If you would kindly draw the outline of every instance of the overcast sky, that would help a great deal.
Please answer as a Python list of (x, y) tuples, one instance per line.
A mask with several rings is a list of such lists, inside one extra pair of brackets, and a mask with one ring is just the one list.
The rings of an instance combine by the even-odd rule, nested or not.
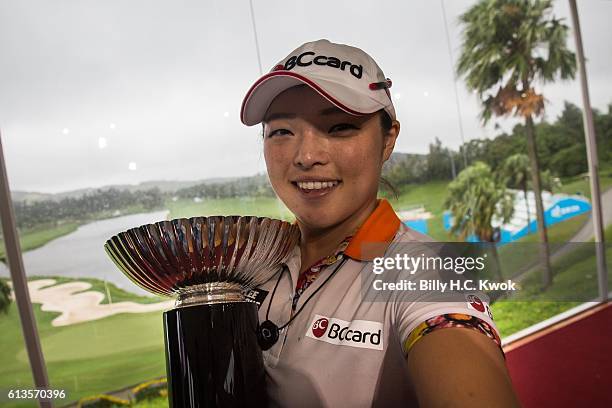
[[(0, 127), (12, 189), (49, 192), (157, 179), (186, 180), (225, 176), (245, 176), (265, 171), (258, 127), (246, 128), (238, 118), (243, 95), (259, 74), (248, 0), (204, 0), (170, 1), (148, 0), (1, 0), (0, 5)], [(436, 136), (453, 149), (461, 143), (451, 67), (440, 0), (382, 1), (308, 1), (252, 0), (264, 72), (302, 43), (321, 38), (357, 46), (371, 54), (393, 82), (392, 92), (402, 129), (395, 151), (424, 153)], [(579, 6), (593, 106), (604, 111), (612, 101), (612, 0), (579, 0)], [(458, 89), (465, 139), (491, 137), (497, 131), (479, 125), (477, 100), (458, 82)], [(551, 120), (559, 113), (565, 99), (580, 105), (580, 92), (577, 81), (546, 86), (547, 116)], [(454, 59), (459, 55), (460, 31), (456, 18), (475, 1), (444, 0)], [(567, 0), (555, 2), (555, 14), (571, 25)], [(509, 120), (498, 121), (507, 129)], [(574, 49), (573, 37), (569, 37), (569, 46)]]

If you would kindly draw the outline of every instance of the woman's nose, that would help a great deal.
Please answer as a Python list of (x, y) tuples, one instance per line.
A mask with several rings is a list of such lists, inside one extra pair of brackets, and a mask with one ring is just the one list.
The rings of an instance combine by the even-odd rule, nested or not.
[(310, 168), (318, 164), (323, 165), (329, 162), (328, 140), (318, 129), (309, 127), (301, 132), (298, 139), (299, 140), (295, 156), (294, 163), (297, 166), (306, 169)]

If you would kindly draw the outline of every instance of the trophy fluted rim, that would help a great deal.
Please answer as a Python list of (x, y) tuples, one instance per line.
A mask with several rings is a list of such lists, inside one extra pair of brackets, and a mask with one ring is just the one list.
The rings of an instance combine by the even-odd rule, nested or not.
[(130, 228), (114, 235), (104, 243), (105, 251), (118, 268), (136, 285), (147, 291), (160, 296), (180, 298), (181, 294), (194, 292), (192, 288), (216, 282), (239, 284), (245, 290), (259, 285), (270, 279), (279, 269), (299, 240), (299, 229), (295, 223), (274, 218), (249, 215), (215, 215), (211, 216), (184, 217), (159, 221)]

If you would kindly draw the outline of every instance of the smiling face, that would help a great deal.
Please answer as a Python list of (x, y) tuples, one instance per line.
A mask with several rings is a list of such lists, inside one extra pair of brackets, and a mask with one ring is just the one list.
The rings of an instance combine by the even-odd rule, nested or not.
[(296, 217), (301, 227), (313, 230), (327, 229), (342, 224), (351, 225), (353, 219), (358, 224), (364, 221), (375, 207), (379, 180), (382, 165), (391, 154), (399, 129), (399, 123), (395, 121), (389, 133), (384, 135), (381, 127), (379, 113), (360, 116), (351, 115), (341, 110), (307, 86), (296, 86), (285, 91), (275, 98), (265, 115), (264, 124), (264, 153), (269, 177), (275, 192)]

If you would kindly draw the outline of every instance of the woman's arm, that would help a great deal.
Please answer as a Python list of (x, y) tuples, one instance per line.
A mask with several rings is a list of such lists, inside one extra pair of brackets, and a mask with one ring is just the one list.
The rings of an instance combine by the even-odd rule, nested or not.
[(488, 337), (474, 330), (465, 328), (448, 328), (435, 331), (418, 340), (410, 350), (407, 359), (409, 374), (421, 407), (521, 407), (514, 392), (504, 359), (497, 345)]

